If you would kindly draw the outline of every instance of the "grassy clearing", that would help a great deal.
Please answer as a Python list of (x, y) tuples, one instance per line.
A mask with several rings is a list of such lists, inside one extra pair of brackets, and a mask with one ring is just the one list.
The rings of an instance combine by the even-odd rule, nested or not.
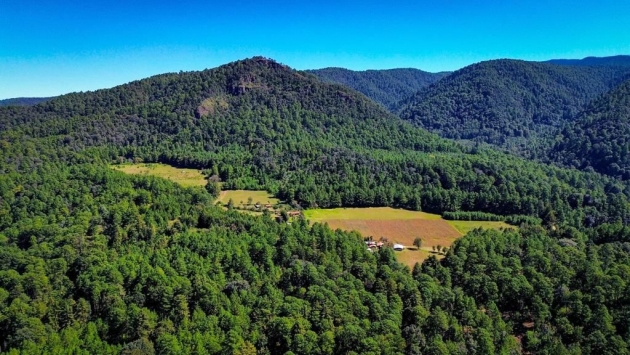
[[(134, 164), (112, 165), (111, 168), (128, 174), (149, 175), (155, 176), (167, 179), (186, 187), (195, 186), (205, 186), (207, 181), (200, 170), (177, 168), (165, 164), (153, 163), (142, 163), (140, 164)], [(275, 198), (265, 191), (229, 190), (231, 191), (222, 191), (219, 197), (218, 201), (225, 205), (231, 198), (237, 208), (242, 208), (247, 207), (248, 198), (252, 197), (253, 203), (269, 204), (274, 205), (280, 202), (277, 198)], [(256, 216), (262, 215), (262, 212), (239, 209), (239, 211), (245, 213)], [(242, 200), (243, 205), (240, 205)]]
[[(402, 244), (407, 248), (401, 252), (396, 252), (397, 257), (400, 262), (412, 267), (418, 262), (422, 262), (432, 254), (432, 247), (436, 246), (449, 247), (462, 235), (454, 228), (443, 220), (408, 219), (394, 220), (331, 220), (324, 221), (333, 229), (352, 230), (356, 230), (364, 236), (371, 236), (375, 240), (385, 239), (392, 244)], [(422, 238), (422, 249), (420, 250), (413, 246), (413, 242), (416, 237)], [(436, 255), (439, 259), (442, 256)]]
[(431, 256), (431, 255), (435, 255), (438, 259), (444, 258), (444, 255), (438, 254), (424, 248), (420, 250), (412, 249), (406, 249), (402, 251), (396, 253), (397, 260), (402, 263), (409, 266), (412, 269), (416, 263), (420, 263)]
[(218, 201), (222, 204), (227, 204), (230, 199), (232, 199), (234, 206), (242, 208), (247, 207), (248, 200), (251, 196), (252, 204), (259, 203), (263, 205), (267, 204), (274, 205), (278, 204), (280, 201), (276, 198), (271, 195), (266, 191), (237, 190), (226, 190), (221, 192)]
[(387, 207), (372, 207), (368, 208), (346, 208), (324, 209), (311, 209), (304, 212), (306, 218), (314, 222), (324, 222), (331, 219), (338, 220), (406, 220), (411, 219), (434, 220), (441, 220), (441, 216), (424, 212), (412, 211)]
[(463, 235), (464, 235), (476, 228), (493, 229), (497, 229), (505, 228), (503, 229), (512, 228), (516, 228), (516, 227), (503, 222), (489, 221), (447, 221), (448, 224), (452, 226), (457, 230)]
[(167, 179), (186, 187), (195, 186), (205, 186), (207, 182), (200, 170), (191, 169), (177, 168), (165, 164), (153, 163), (142, 163), (140, 164), (134, 164), (112, 165), (111, 168), (128, 174), (145, 175), (151, 175)]

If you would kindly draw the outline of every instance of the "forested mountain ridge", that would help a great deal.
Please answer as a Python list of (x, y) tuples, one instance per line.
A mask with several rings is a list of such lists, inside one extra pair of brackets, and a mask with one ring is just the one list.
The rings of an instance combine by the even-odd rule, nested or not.
[(473, 140), (492, 144), (520, 154), (529, 155), (547, 143), (545, 139), (551, 137), (562, 124), (571, 120), (592, 100), (618, 84), (630, 71), (630, 66), (568, 66), (512, 60), (493, 60), (472, 65), (455, 72), (442, 80), (420, 91), (402, 104), (401, 117), (444, 137), (456, 139)]
[[(314, 77), (261, 57), (231, 63), (215, 69), (198, 72), (164, 74), (112, 88), (93, 92), (67, 94), (33, 107), (6, 108), (0, 111), (0, 129), (5, 130), (18, 125), (22, 133), (30, 137), (49, 136), (69, 131), (78, 141), (85, 141), (85, 137), (79, 137), (73, 118), (84, 117), (79, 124), (99, 124), (97, 118), (116, 120), (116, 127), (100, 127), (98, 134), (108, 138), (123, 135), (116, 143), (125, 144), (124, 140), (134, 141), (136, 145), (144, 144), (142, 133), (133, 131), (148, 129), (158, 132), (168, 139), (186, 129), (196, 128), (207, 120), (216, 120), (220, 116), (238, 123), (227, 128), (232, 131), (227, 139), (214, 135), (206, 144), (247, 143), (254, 138), (274, 140), (272, 136), (306, 135), (317, 141), (334, 139), (347, 145), (353, 145), (353, 139), (360, 140), (356, 145), (369, 145), (373, 148), (400, 147), (416, 149), (415, 144), (439, 145), (443, 148), (432, 146), (429, 150), (461, 150), (456, 145), (440, 140), (435, 136), (412, 128), (360, 94), (343, 86), (323, 84)], [(251, 121), (266, 133), (262, 135), (237, 127)], [(251, 117), (254, 113), (259, 116), (274, 116), (273, 121), (260, 122)], [(306, 117), (293, 117), (291, 110), (305, 113)], [(281, 124), (287, 127), (277, 127), (272, 124)], [(399, 137), (390, 134), (408, 134)], [(117, 125), (129, 126), (125, 130)], [(374, 134), (381, 136), (370, 140)], [(225, 125), (225, 121), (215, 123)], [(243, 111), (249, 115), (240, 115)], [(38, 127), (43, 123), (46, 127)]]
[(582, 169), (592, 169), (601, 173), (621, 178), (625, 180), (630, 179), (630, 79), (629, 79), (594, 102), (576, 117), (575, 121), (565, 127), (560, 133), (555, 144), (550, 152), (550, 159), (566, 165)]
[(5, 141), (5, 166), (28, 170), (47, 160), (106, 162), (121, 160), (140, 160), (206, 169), (223, 180), (225, 188), (266, 189), (283, 199), (305, 207), (374, 206), (394, 206), (440, 213), (446, 211), (481, 211), (504, 215), (520, 214), (544, 217), (551, 209), (559, 220), (576, 225), (593, 225), (630, 217), (630, 209), (626, 205), (628, 190), (624, 185), (617, 188), (619, 195), (607, 195), (606, 187), (617, 184), (595, 175), (563, 170), (490, 152), (473, 152), (402, 121), (362, 95), (343, 86), (323, 83), (313, 77), (264, 58), (254, 58), (199, 72), (160, 75), (107, 90), (66, 95), (33, 107), (13, 107), (0, 109), (0, 140)]
[[(630, 301), (629, 191), (625, 183), (596, 174), (552, 167), (481, 149), (471, 151), (404, 122), (355, 91), (329, 84), (264, 58), (253, 58), (202, 72), (167, 74), (96, 92), (65, 95), (37, 106), (0, 108), (0, 352), (4, 354), (354, 354), (508, 354), (531, 353), (568, 354), (628, 354)], [(183, 187), (151, 176), (127, 176), (106, 165), (128, 160), (162, 162), (203, 169), (228, 188), (266, 188), (293, 204), (309, 206), (394, 206), (435, 211), (466, 210), (541, 216), (543, 226), (523, 226), (519, 231), (485, 232), (478, 230), (456, 242), (441, 262), (433, 257), (410, 270), (397, 262), (391, 249), (370, 253), (360, 236), (302, 220), (289, 224), (216, 208), (207, 190)]]
[(342, 84), (360, 92), (392, 111), (393, 111), (400, 101), (407, 98), (419, 90), (441, 79), (449, 74), (448, 72), (431, 73), (416, 69), (406, 68), (383, 70), (375, 70), (357, 71), (341, 68), (324, 68), (315, 70), (307, 70), (307, 72), (314, 74), (321, 80), (325, 82)]

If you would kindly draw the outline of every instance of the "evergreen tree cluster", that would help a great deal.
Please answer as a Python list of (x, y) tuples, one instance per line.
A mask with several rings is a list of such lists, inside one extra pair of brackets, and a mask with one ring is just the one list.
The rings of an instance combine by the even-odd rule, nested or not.
[(447, 220), (479, 221), (502, 221), (516, 226), (527, 225), (540, 225), (543, 221), (539, 218), (526, 215), (511, 215), (505, 216), (476, 211), (471, 212), (469, 211), (447, 211), (442, 213), (442, 217)]

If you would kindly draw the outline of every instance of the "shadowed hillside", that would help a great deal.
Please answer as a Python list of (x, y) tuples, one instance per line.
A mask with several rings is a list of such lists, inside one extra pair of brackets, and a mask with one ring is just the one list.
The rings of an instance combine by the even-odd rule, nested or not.
[(595, 101), (584, 111), (577, 115), (576, 120), (562, 130), (550, 154), (551, 159), (566, 165), (584, 169), (591, 169), (608, 175), (620, 177), (626, 180), (630, 178), (630, 79)]
[(624, 75), (630, 72), (630, 66), (602, 66), (598, 67), (568, 66), (511, 60), (496, 60), (471, 65), (420, 91), (402, 104), (401, 117), (419, 126), (448, 138), (485, 142), (521, 154), (531, 154), (547, 144), (546, 139), (552, 137), (560, 126), (569, 121), (591, 101), (620, 82)]

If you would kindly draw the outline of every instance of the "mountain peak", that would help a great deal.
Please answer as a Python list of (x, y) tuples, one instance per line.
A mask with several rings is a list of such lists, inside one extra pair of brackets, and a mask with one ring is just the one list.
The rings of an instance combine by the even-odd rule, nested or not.
[(268, 68), (275, 69), (284, 69), (293, 70), (288, 66), (280, 63), (272, 58), (261, 56), (255, 56), (253, 57), (235, 61), (222, 66), (243, 65), (255, 65)]

